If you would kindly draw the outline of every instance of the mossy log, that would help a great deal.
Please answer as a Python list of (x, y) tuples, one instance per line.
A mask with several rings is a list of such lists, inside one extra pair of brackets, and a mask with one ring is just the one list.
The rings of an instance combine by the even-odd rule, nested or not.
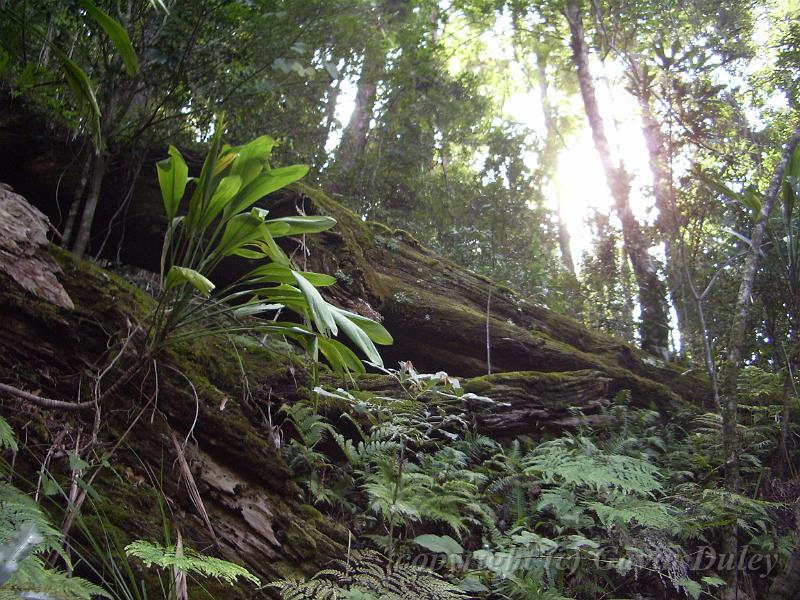
[[(233, 340), (207, 338), (180, 345), (143, 368), (139, 375), (118, 389), (102, 408), (96, 453), (108, 452), (132, 424), (123, 445), (111, 456), (111, 466), (96, 479), (97, 500), (84, 506), (88, 521), (100, 534), (99, 514), (103, 515), (124, 544), (138, 538), (163, 542), (163, 527), (158, 498), (163, 494), (173, 523), (181, 528), (186, 545), (242, 563), (264, 580), (313, 574), (331, 557), (340, 553), (348, 538), (344, 529), (322, 517), (310, 520), (301, 495), (266, 423), (271, 385), (302, 374), (304, 363), (290, 354), (277, 353), (246, 337)], [(113, 274), (51, 246), (50, 251), (60, 269), (59, 279), (75, 305), (74, 309), (62, 308), (30, 294), (9, 277), (0, 273), (0, 381), (38, 395), (70, 401), (89, 397), (97, 374), (109, 365), (130, 331), (143, 324), (154, 303), (151, 297)], [(35, 480), (36, 467), (49, 447), (55, 450), (49, 468), (68, 484), (68, 453), (91, 437), (95, 413), (84, 411), (49, 411), (8, 394), (0, 394), (0, 413), (13, 423), (32, 455), (29, 474), (18, 464), (23, 479)], [(128, 343), (128, 351), (109, 369), (99, 386), (109, 387), (136, 357), (137, 337), (134, 333)], [(187, 490), (187, 474), (180, 469), (173, 439), (184, 445), (187, 463), (203, 506), (199, 507)], [(192, 596), (199, 598), (252, 598), (264, 595), (245, 585), (238, 590)], [(206, 511), (214, 532), (210, 533), (201, 512)], [(95, 453), (86, 458), (95, 463)]]

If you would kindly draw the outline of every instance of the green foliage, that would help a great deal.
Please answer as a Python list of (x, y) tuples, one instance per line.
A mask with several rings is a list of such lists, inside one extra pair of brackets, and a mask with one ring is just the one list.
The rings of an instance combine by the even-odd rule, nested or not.
[(256, 585), (260, 585), (259, 579), (244, 568), (231, 562), (201, 554), (191, 549), (179, 547), (172, 545), (166, 547), (142, 540), (138, 540), (128, 545), (125, 549), (125, 553), (140, 560), (146, 568), (155, 566), (161, 569), (175, 569), (187, 574), (195, 574), (205, 577), (218, 579), (230, 585), (235, 585), (240, 578), (248, 581)]
[(387, 600), (454, 600), (467, 597), (459, 588), (441, 578), (431, 571), (422, 567), (404, 563), (400, 560), (392, 561), (376, 552), (355, 550), (349, 555), (347, 560), (337, 561), (334, 567), (321, 571), (308, 581), (284, 580), (268, 584), (280, 591), (283, 600), (318, 600), (344, 598), (364, 600), (370, 598), (379, 598)]
[(0, 415), (0, 450), (8, 449), (14, 452), (18, 451), (17, 443), (13, 431), (7, 421)]
[[(46, 553), (55, 552), (70, 565), (69, 556), (61, 547), (61, 533), (51, 525), (49, 520), (34, 500), (6, 481), (0, 480), (0, 600), (22, 600), (36, 598), (42, 600), (91, 600), (96, 597), (111, 598), (106, 591), (85, 580), (46, 566), (41, 556)], [(0, 419), (0, 438), (6, 447), (17, 448), (13, 434), (5, 421)]]
[(554, 483), (560, 486), (585, 486), (596, 491), (606, 490), (615, 495), (647, 495), (661, 490), (660, 475), (658, 469), (647, 461), (623, 455), (608, 454), (601, 451), (588, 439), (579, 439), (573, 440), (568, 438), (553, 441), (541, 445), (526, 458), (525, 465), (526, 474), (540, 477), (544, 483)]
[[(391, 343), (391, 337), (381, 325), (332, 305), (324, 300), (316, 288), (335, 283), (335, 278), (295, 270), (289, 258), (276, 242), (276, 238), (320, 232), (335, 226), (333, 218), (321, 216), (301, 216), (267, 219), (269, 210), (253, 206), (267, 195), (303, 177), (308, 168), (301, 165), (271, 168), (268, 161), (275, 141), (264, 135), (243, 146), (232, 147), (221, 144), (225, 123), (220, 119), (199, 177), (190, 179), (188, 167), (177, 149), (170, 147), (169, 157), (158, 164), (158, 177), (169, 225), (164, 241), (161, 263), (162, 290), (149, 333), (151, 353), (177, 340), (223, 332), (256, 331), (284, 336), (301, 344), (317, 359), (321, 353), (337, 371), (364, 371), (363, 365), (347, 347), (326, 338), (341, 331), (374, 363), (380, 364), (381, 359), (374, 343)], [(212, 280), (214, 271), (224, 259), (234, 255), (250, 262), (250, 269), (236, 281), (218, 290)], [(242, 321), (249, 317), (266, 313), (279, 314), (285, 308), (304, 318), (304, 325), (278, 321)], [(195, 182), (187, 206), (182, 210), (189, 181)], [(205, 322), (205, 328), (190, 327)], [(314, 326), (322, 337), (315, 335)]]

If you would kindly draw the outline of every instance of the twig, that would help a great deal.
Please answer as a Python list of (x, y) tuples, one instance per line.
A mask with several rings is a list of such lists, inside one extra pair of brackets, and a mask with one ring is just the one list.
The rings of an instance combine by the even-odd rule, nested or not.
[(95, 401), (71, 402), (41, 397), (6, 384), (0, 383), (0, 392), (4, 392), (25, 400), (44, 408), (72, 410), (91, 410), (95, 408)]

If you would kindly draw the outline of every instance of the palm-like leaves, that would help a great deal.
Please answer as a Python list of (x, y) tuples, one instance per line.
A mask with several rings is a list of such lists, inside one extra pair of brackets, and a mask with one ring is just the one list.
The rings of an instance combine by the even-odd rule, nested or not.
[[(335, 370), (364, 372), (363, 364), (347, 346), (328, 337), (342, 331), (373, 363), (382, 364), (375, 344), (389, 344), (393, 339), (380, 324), (329, 304), (316, 288), (335, 284), (335, 279), (326, 275), (298, 271), (274, 240), (280, 237), (321, 232), (334, 226), (335, 220), (326, 216), (297, 216), (268, 219), (269, 210), (253, 206), (267, 195), (302, 178), (308, 170), (303, 164), (271, 169), (268, 160), (275, 141), (263, 135), (244, 146), (232, 147), (222, 145), (223, 123), (221, 119), (199, 177), (191, 178), (186, 164), (178, 149), (170, 147), (169, 156), (156, 167), (169, 226), (164, 241), (161, 264), (163, 288), (150, 331), (151, 349), (155, 350), (177, 340), (215, 333), (254, 330), (282, 335), (301, 344), (317, 359), (321, 353)], [(236, 256), (254, 263), (244, 275), (230, 285), (215, 287), (212, 274), (224, 258)], [(269, 321), (245, 325), (241, 318), (285, 309), (302, 316), (303, 324)], [(186, 190), (193, 183), (193, 190), (186, 202)], [(188, 327), (204, 321), (206, 328)]]

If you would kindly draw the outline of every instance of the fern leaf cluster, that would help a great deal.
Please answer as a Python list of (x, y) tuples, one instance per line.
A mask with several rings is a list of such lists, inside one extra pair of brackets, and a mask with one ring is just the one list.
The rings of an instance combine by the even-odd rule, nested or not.
[(186, 574), (198, 574), (205, 577), (215, 578), (233, 586), (240, 577), (256, 585), (260, 585), (259, 579), (244, 568), (231, 562), (201, 554), (189, 548), (178, 548), (173, 545), (165, 547), (142, 540), (138, 540), (125, 547), (126, 553), (139, 559), (148, 568), (154, 565), (163, 569), (169, 569), (174, 568)]
[(377, 552), (366, 550), (352, 552), (349, 560), (337, 561), (332, 568), (321, 571), (311, 581), (283, 580), (268, 585), (279, 590), (282, 600), (319, 600), (349, 598), (370, 598), (382, 600), (461, 600), (467, 597), (461, 589), (443, 579), (431, 570), (399, 561), (390, 561)]

